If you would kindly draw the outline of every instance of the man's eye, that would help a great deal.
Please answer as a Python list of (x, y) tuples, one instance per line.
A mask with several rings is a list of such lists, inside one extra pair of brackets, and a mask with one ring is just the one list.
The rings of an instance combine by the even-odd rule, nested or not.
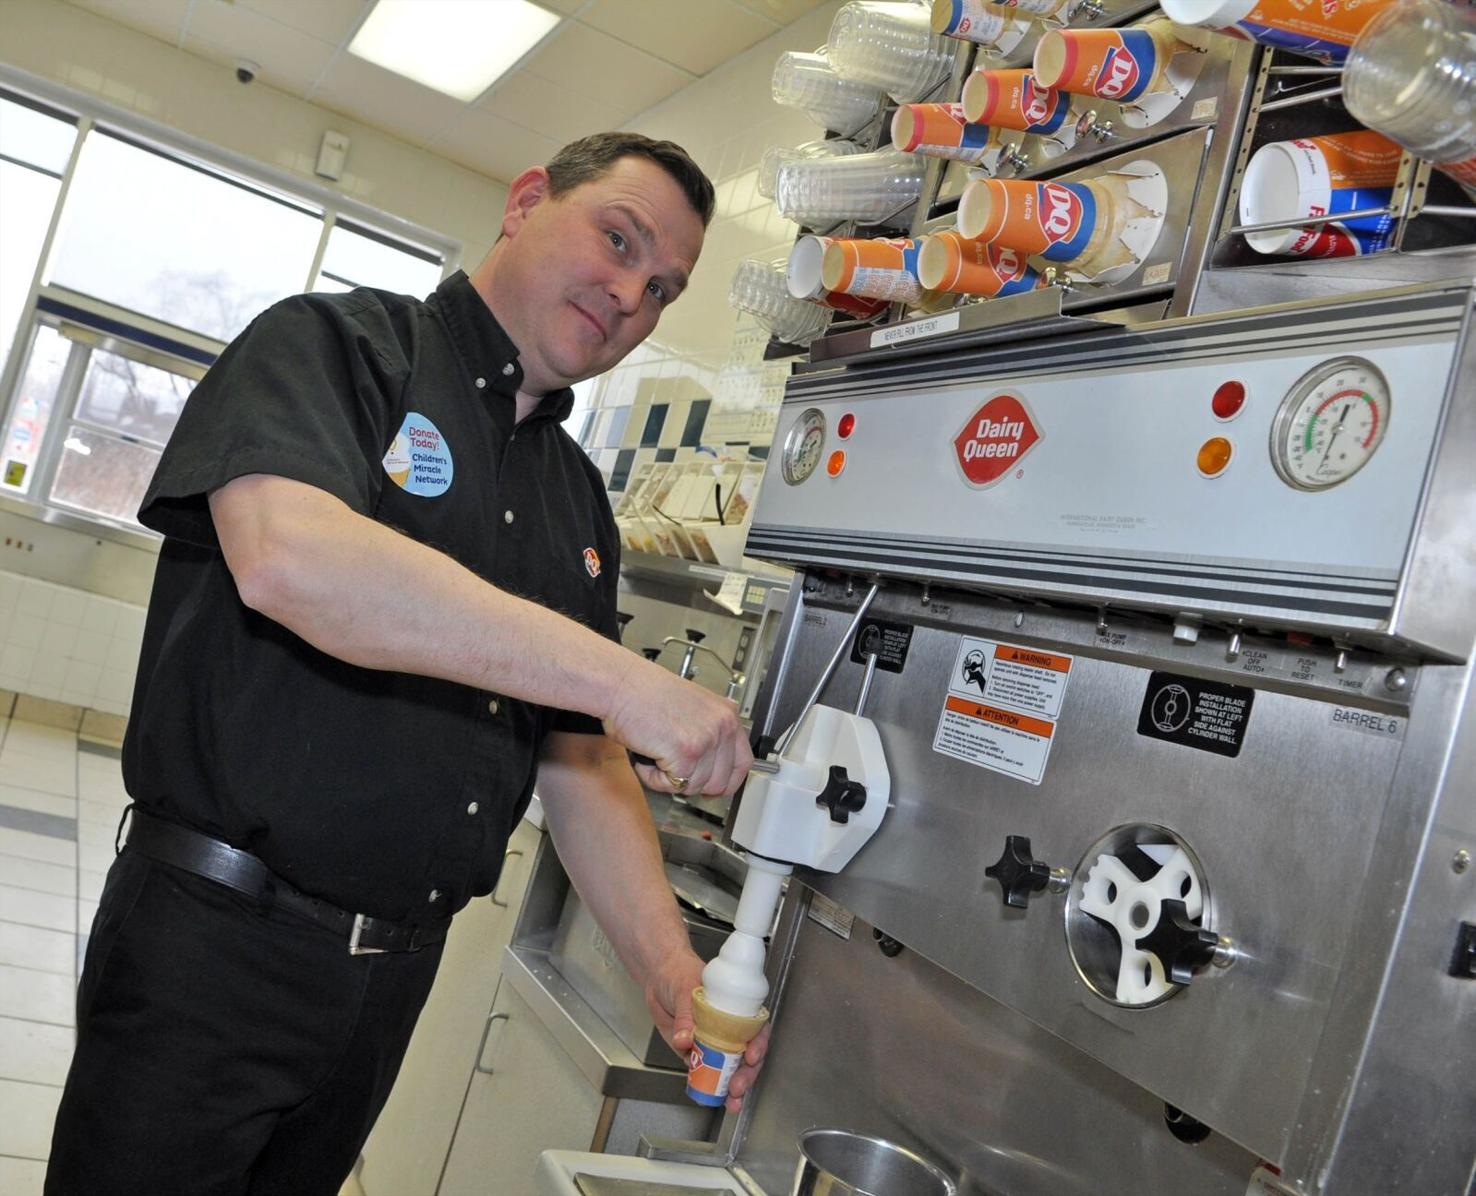
[(661, 284), (653, 281), (648, 286), (648, 292), (660, 301), (664, 303), (666, 295), (664, 288)]
[(626, 246), (625, 238), (618, 232), (611, 230), (606, 233), (613, 247), (623, 252)]

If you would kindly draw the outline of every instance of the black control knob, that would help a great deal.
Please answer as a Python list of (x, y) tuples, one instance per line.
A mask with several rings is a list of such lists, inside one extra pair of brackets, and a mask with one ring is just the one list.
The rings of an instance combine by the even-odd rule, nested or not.
[(1157, 924), (1149, 934), (1138, 940), (1138, 947), (1155, 955), (1159, 960), (1166, 978), (1176, 984), (1188, 985), (1195, 974), (1214, 961), (1219, 944), (1219, 936), (1195, 923), (1188, 917), (1185, 904), (1178, 900), (1164, 900)]
[(846, 769), (838, 764), (830, 767), (828, 780), (825, 788), (816, 798), (817, 807), (822, 806), (828, 809), (832, 821), (841, 824), (847, 824), (851, 813), (860, 811), (865, 806), (866, 792), (864, 785), (850, 780)]
[(622, 638), (626, 628), (635, 616), (631, 613), (617, 610), (618, 636)]
[(662, 650), (660, 647), (648, 647), (641, 650), (646, 659), (654, 662), (660, 657)]
[(1025, 908), (1031, 896), (1046, 889), (1051, 883), (1052, 871), (1048, 864), (1033, 857), (1030, 839), (1026, 836), (1010, 835), (1006, 838), (1004, 849), (998, 861), (985, 869), (985, 875), (998, 881), (1001, 887), (1003, 900), (1008, 907)]
[(706, 637), (705, 633), (700, 631), (688, 628), (685, 633), (688, 641), (694, 644), (701, 644)]

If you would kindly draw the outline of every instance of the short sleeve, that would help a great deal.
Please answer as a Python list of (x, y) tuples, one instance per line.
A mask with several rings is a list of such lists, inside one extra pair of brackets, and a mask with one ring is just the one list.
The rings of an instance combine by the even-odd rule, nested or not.
[[(602, 555), (606, 562), (602, 574), (601, 602), (597, 619), (591, 623), (591, 629), (616, 643), (620, 643), (620, 628), (617, 613), (617, 601), (620, 558), (620, 540), (602, 490), (598, 496), (606, 502), (605, 519), (607, 530)], [(582, 712), (554, 709), (550, 726), (553, 731), (586, 734), (604, 734), (604, 728), (600, 720)]]
[(237, 477), (258, 473), (280, 476), (321, 488), (363, 515), (371, 513), (383, 475), (375, 467), (387, 445), (393, 406), (408, 372), (396, 369), (394, 356), (376, 345), (376, 338), (393, 342), (389, 321), (375, 299), (356, 295), (348, 304), (335, 296), (300, 296), (283, 301), (261, 314), (221, 355), (189, 397), (140, 507), (139, 522), (163, 534), (211, 549), (219, 546), (207, 502), (209, 493)]

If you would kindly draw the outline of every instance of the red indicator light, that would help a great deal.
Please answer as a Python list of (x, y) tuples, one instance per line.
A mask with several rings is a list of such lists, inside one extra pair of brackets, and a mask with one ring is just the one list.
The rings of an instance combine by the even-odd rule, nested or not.
[(837, 434), (840, 439), (848, 439), (852, 434), (854, 430), (856, 420), (854, 414), (848, 412), (842, 415), (837, 425)]
[(1224, 383), (1216, 390), (1212, 400), (1212, 411), (1219, 420), (1229, 420), (1239, 413), (1245, 401), (1246, 396), (1245, 385), (1241, 382), (1232, 380)]
[(833, 478), (839, 476), (845, 467), (846, 461), (846, 454), (840, 450), (835, 450), (829, 457), (826, 468), (829, 476)]

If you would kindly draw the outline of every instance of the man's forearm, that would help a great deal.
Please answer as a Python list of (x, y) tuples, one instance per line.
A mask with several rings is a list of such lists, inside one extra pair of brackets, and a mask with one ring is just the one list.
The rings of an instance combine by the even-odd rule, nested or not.
[(495, 588), (449, 557), (354, 512), (332, 496), (308, 486), (272, 477), (239, 478), (210, 497), (213, 516), (243, 601), (328, 654), (363, 667), (427, 675), (526, 700), (603, 717), (620, 670), (629, 666), (620, 647), (569, 619)]
[(690, 941), (665, 874), (659, 841), (644, 795), (622, 754), (609, 754), (595, 766), (577, 767), (546, 758), (540, 768), (538, 789), (559, 857), (579, 893), (614, 946), (623, 963), (637, 980), (648, 984), (666, 959), (690, 951)]

